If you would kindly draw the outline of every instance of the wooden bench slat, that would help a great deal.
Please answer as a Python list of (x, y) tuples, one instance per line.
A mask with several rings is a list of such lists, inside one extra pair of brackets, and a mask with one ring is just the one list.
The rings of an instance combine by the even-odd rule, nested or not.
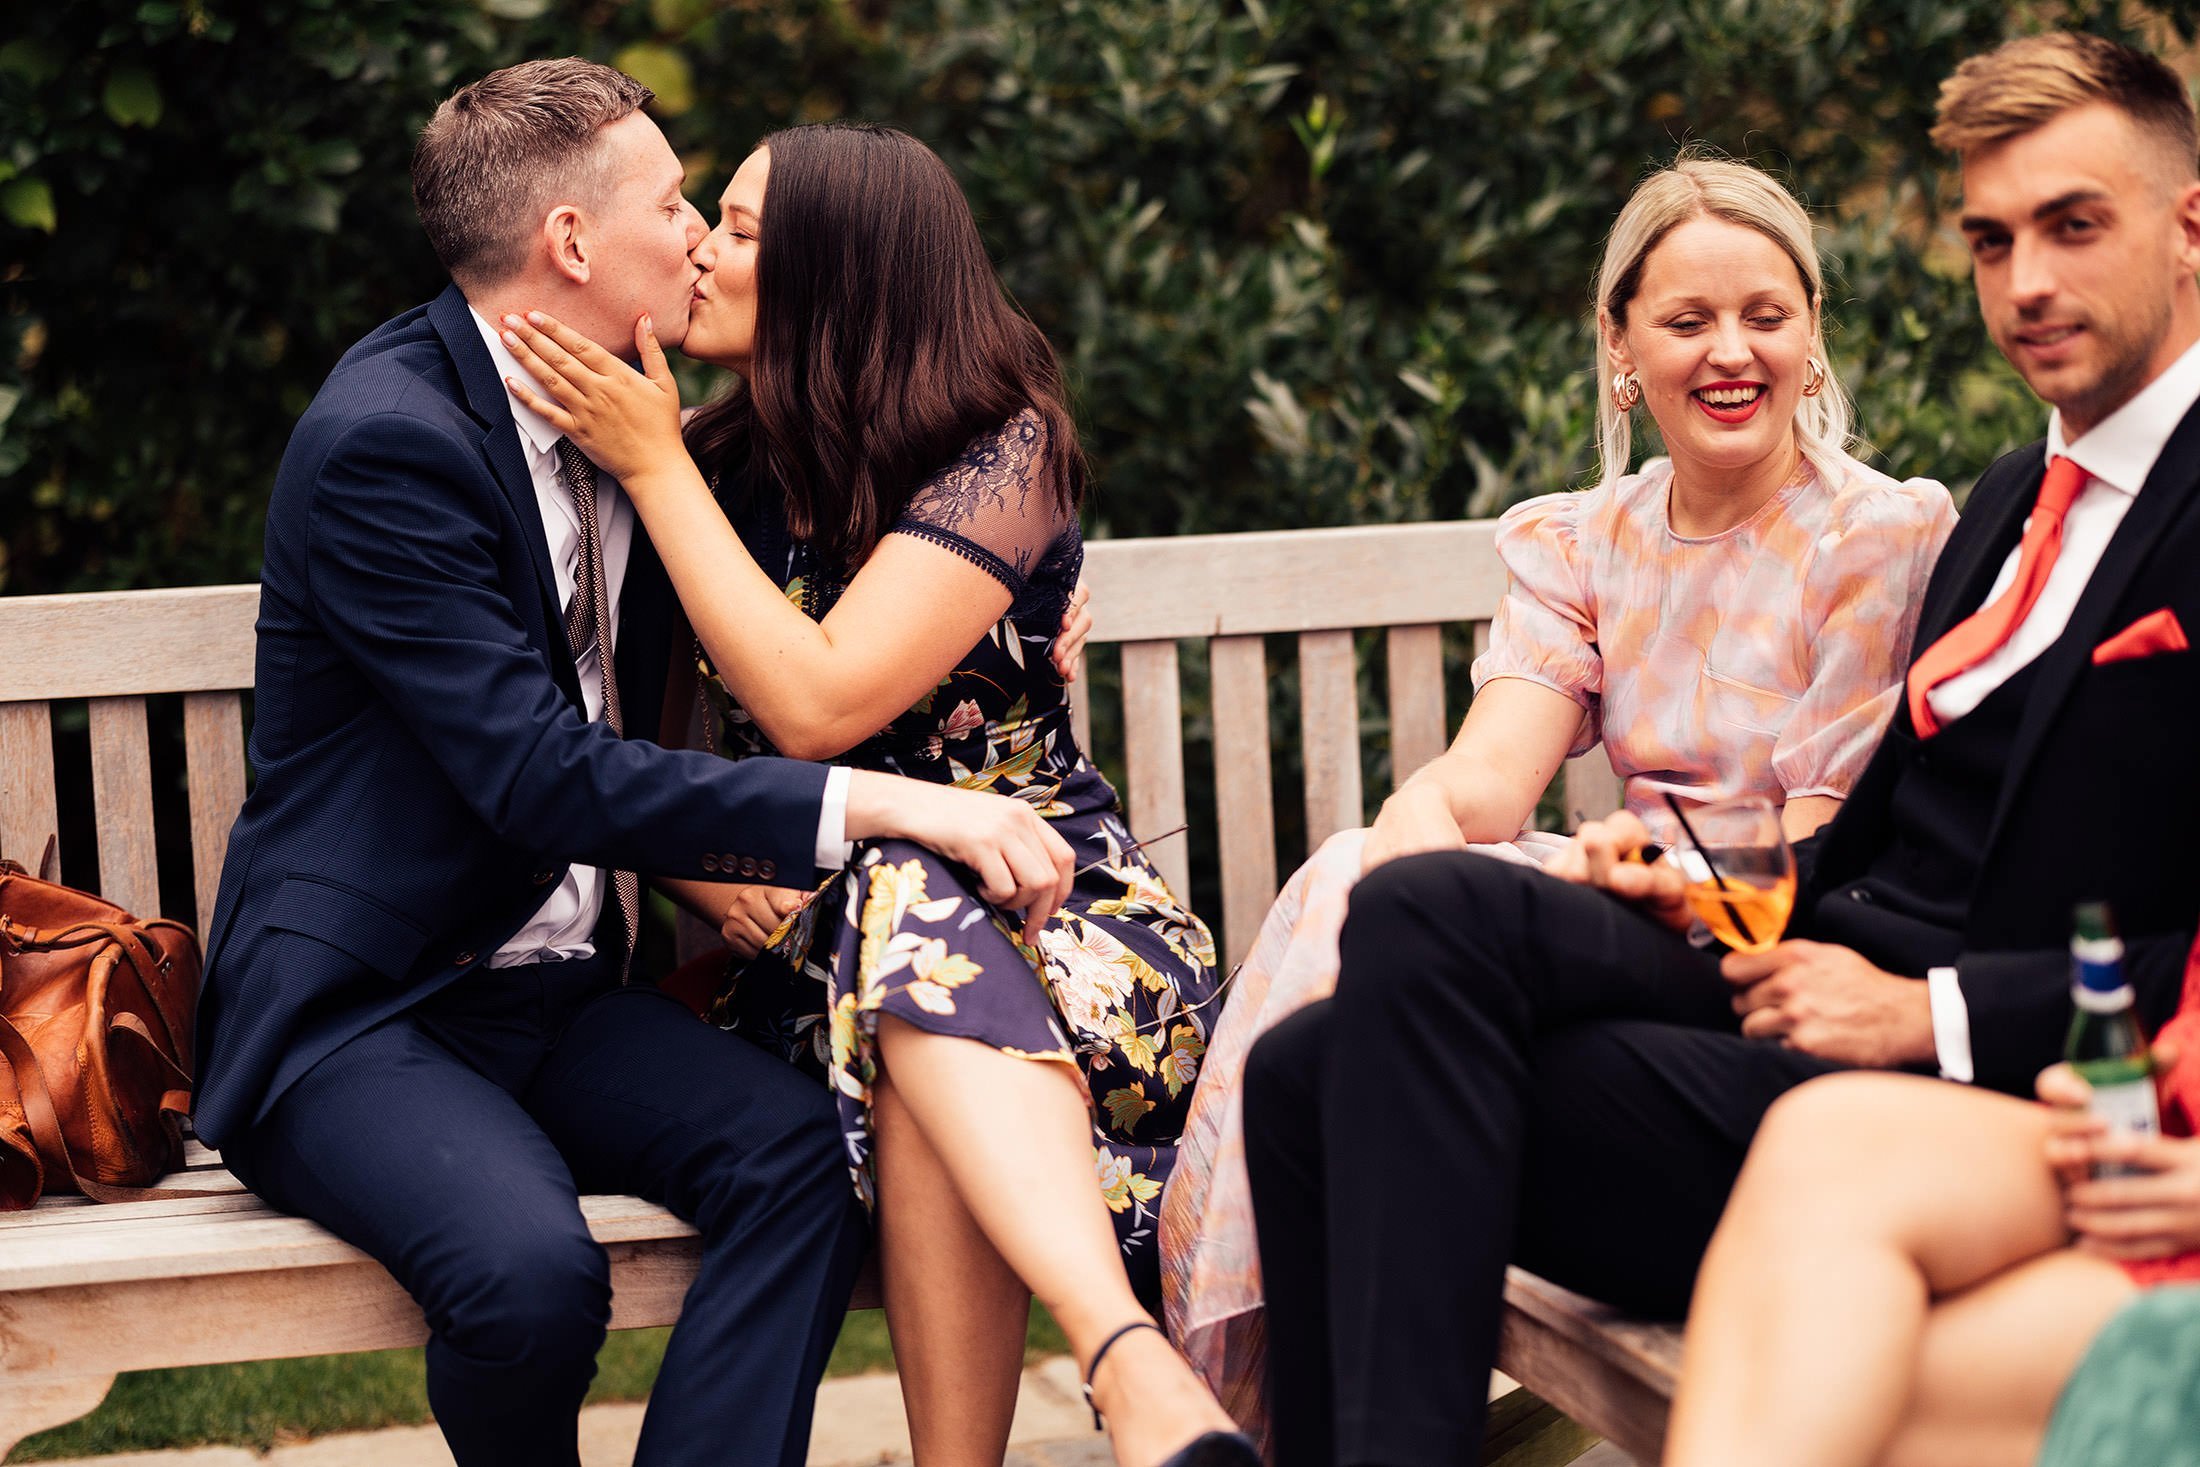
[(1263, 637), (1255, 636), (1218, 637), (1209, 644), (1218, 837), (1222, 890), (1221, 926), (1225, 966), (1234, 967), (1252, 945), (1260, 923), (1278, 891), (1270, 752), (1268, 688)]
[[(1153, 839), (1186, 823), (1185, 783), (1182, 745), (1178, 651), (1174, 640), (1128, 643), (1122, 651), (1129, 826), (1135, 840)], [(1181, 833), (1157, 840), (1147, 853), (1169, 887), (1182, 900), (1189, 900), (1188, 835)]]
[(28, 868), (36, 868), (48, 840), (58, 829), (50, 707), (45, 701), (0, 703), (0, 856), (12, 857)]
[(1359, 759), (1358, 701), (1353, 633), (1349, 631), (1315, 631), (1299, 636), (1302, 749), (1308, 850), (1311, 854), (1330, 834), (1363, 824), (1362, 784)]
[(10, 655), (0, 659), (0, 702), (238, 689), (253, 685), (259, 586), (250, 584), (30, 597), (0, 597), (0, 644)]
[(97, 889), (104, 898), (147, 920), (161, 914), (159, 895), (145, 698), (141, 696), (96, 697), (89, 702), (91, 762), (100, 875)]
[(1661, 1460), (1667, 1413), (1681, 1362), (1680, 1328), (1638, 1320), (1515, 1267), (1509, 1270), (1497, 1361), (1499, 1369), (1642, 1462)]
[[(43, 1381), (144, 1369), (418, 1346), (428, 1335), (419, 1310), (379, 1265), (356, 1253), (328, 1264), (259, 1273), (134, 1278), (96, 1284), (31, 1289), (11, 1295), (0, 1317), (0, 1354), (8, 1398)], [(690, 1236), (643, 1244), (607, 1240), (613, 1291), (610, 1326), (617, 1329), (671, 1325), (694, 1278), (700, 1244)], [(146, 1320), (161, 1320), (160, 1329), (146, 1329)]]
[(1132, 641), (1482, 620), (1494, 615), (1505, 588), (1505, 572), (1494, 551), (1494, 520), (1091, 541), (1086, 547), (1085, 582), (1092, 588), (1095, 641)]
[(1600, 746), (1583, 755), (1568, 760), (1563, 767), (1562, 778), (1567, 827), (1571, 829), (1576, 813), (1586, 818), (1598, 819), (1620, 808), (1624, 793), (1623, 783), (1613, 771), (1606, 750)]
[[(232, 1215), (216, 1212), (131, 1216), (130, 1209), (160, 1204), (120, 1204), (107, 1209), (111, 1225), (95, 1225), (98, 1213), (80, 1214), (68, 1224), (11, 1235), (0, 1255), (0, 1295), (30, 1289), (69, 1287), (142, 1279), (256, 1273), (350, 1262), (367, 1256), (309, 1221), (274, 1213)], [(694, 1229), (660, 1206), (628, 1195), (585, 1195), (580, 1201), (582, 1215), (599, 1243), (642, 1243), (693, 1236)]]
[(1444, 751), (1450, 739), (1446, 719), (1441, 627), (1436, 625), (1392, 626), (1386, 633), (1386, 658), (1394, 788)]
[(1079, 750), (1090, 758), (1093, 752), (1091, 702), (1092, 683), (1095, 648), (1089, 645), (1082, 657), (1077, 680), (1070, 687), (1069, 696), (1072, 733)]
[(184, 719), (197, 929), (203, 942), (211, 938), (213, 914), (229, 832), (246, 794), (246, 758), (243, 740), (241, 698), (237, 692), (188, 693), (184, 698)]

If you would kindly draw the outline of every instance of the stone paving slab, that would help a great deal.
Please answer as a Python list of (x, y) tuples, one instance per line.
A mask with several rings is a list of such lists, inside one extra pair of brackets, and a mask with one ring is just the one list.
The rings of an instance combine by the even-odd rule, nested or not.
[[(48, 1467), (453, 1467), (452, 1457), (434, 1425), (331, 1435), (261, 1453), (242, 1447), (215, 1447), (87, 1458)], [(819, 1467), (908, 1467), (910, 1446), (897, 1378), (890, 1373), (828, 1379), (819, 1390), (808, 1465)], [(1075, 1367), (1067, 1357), (1052, 1357), (1024, 1371), (1011, 1438), (1010, 1467), (1110, 1467), (1104, 1437), (1093, 1430), (1091, 1416), (1083, 1404)], [(630, 1467), (645, 1407), (638, 1402), (587, 1406), (580, 1416), (580, 1453), (583, 1467)]]

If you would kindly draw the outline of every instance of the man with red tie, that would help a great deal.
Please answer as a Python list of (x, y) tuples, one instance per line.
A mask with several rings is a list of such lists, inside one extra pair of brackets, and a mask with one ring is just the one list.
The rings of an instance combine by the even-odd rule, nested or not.
[(1788, 940), (1755, 957), (1690, 946), (1677, 873), (1622, 860), (1647, 839), (1627, 814), (1587, 826), (1569, 854), (1543, 873), (1456, 851), (1410, 857), (1379, 868), (1354, 893), (1336, 996), (1281, 1024), (1255, 1048), (1245, 1076), (1245, 1133), (1269, 1306), (1269, 1382), (1282, 1466), (1457, 1463), (1476, 1453), (1508, 1262), (1635, 1311), (1677, 1317), (1750, 1140), (1771, 1101), (1806, 1079), (1842, 1067), (1906, 1068), (2022, 1094), (2058, 1053), (2069, 1012), (2066, 941), (2075, 902), (2107, 898), (2123, 923), (2140, 1008), (2151, 1026), (2174, 1009), (2200, 875), (2199, 663), (2183, 630), (2200, 623), (2200, 147), (2185, 85), (2156, 59), (2090, 36), (2022, 40), (1968, 63), (1944, 86), (1935, 140), (1963, 158), (1963, 228), (1989, 333), (2051, 411), (2046, 439), (2001, 457), (1982, 476), (1926, 590), (1906, 694), (1870, 767), (1832, 823), (1797, 848), (1802, 881)]

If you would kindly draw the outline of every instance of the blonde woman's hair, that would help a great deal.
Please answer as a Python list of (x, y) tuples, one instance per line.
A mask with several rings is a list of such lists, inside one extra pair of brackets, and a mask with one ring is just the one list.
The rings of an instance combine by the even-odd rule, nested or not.
[(1776, 180), (1758, 168), (1726, 158), (1709, 149), (1692, 146), (1637, 187), (1611, 229), (1593, 287), (1598, 319), (1596, 359), (1600, 485), (1609, 484), (1630, 471), (1632, 450), (1631, 413), (1621, 411), (1613, 398), (1604, 322), (1623, 331), (1649, 255), (1677, 227), (1699, 217), (1712, 217), (1757, 231), (1779, 246), (1796, 267), (1814, 317), (1811, 353), (1825, 370), (1822, 390), (1800, 400), (1794, 423), (1800, 450), (1826, 484), (1839, 484), (1846, 475), (1839, 461), (1851, 446), (1851, 405), (1833, 371), (1824, 342), (1824, 283), (1811, 222), (1800, 204)]
[(2062, 32), (2020, 38), (1962, 63), (1941, 85), (1931, 139), (1938, 147), (1964, 156), (2032, 131), (2068, 111), (2094, 103), (2106, 103), (2122, 111), (2156, 142), (2175, 182), (2186, 183), (2195, 178), (2200, 132), (2186, 84), (2157, 57), (2094, 35)]

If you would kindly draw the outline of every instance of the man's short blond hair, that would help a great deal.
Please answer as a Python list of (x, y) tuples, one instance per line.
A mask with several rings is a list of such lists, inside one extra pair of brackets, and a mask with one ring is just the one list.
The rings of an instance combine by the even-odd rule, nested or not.
[(2059, 32), (2021, 38), (1962, 63), (1940, 88), (1931, 140), (1937, 146), (1964, 156), (2035, 130), (2068, 111), (2101, 102), (2121, 110), (2145, 133), (2157, 139), (2180, 182), (2200, 175), (2200, 126), (2196, 126), (2194, 105), (2183, 80), (2157, 57), (2091, 34)]
[(459, 90), (441, 104), (419, 137), (412, 165), (413, 196), (425, 231), (443, 266), (462, 287), (495, 285), (518, 270), (545, 210), (560, 198), (593, 204), (609, 183), (599, 131), (640, 109), (654, 97), (650, 89), (615, 69), (579, 57), (530, 61), (494, 72)]

